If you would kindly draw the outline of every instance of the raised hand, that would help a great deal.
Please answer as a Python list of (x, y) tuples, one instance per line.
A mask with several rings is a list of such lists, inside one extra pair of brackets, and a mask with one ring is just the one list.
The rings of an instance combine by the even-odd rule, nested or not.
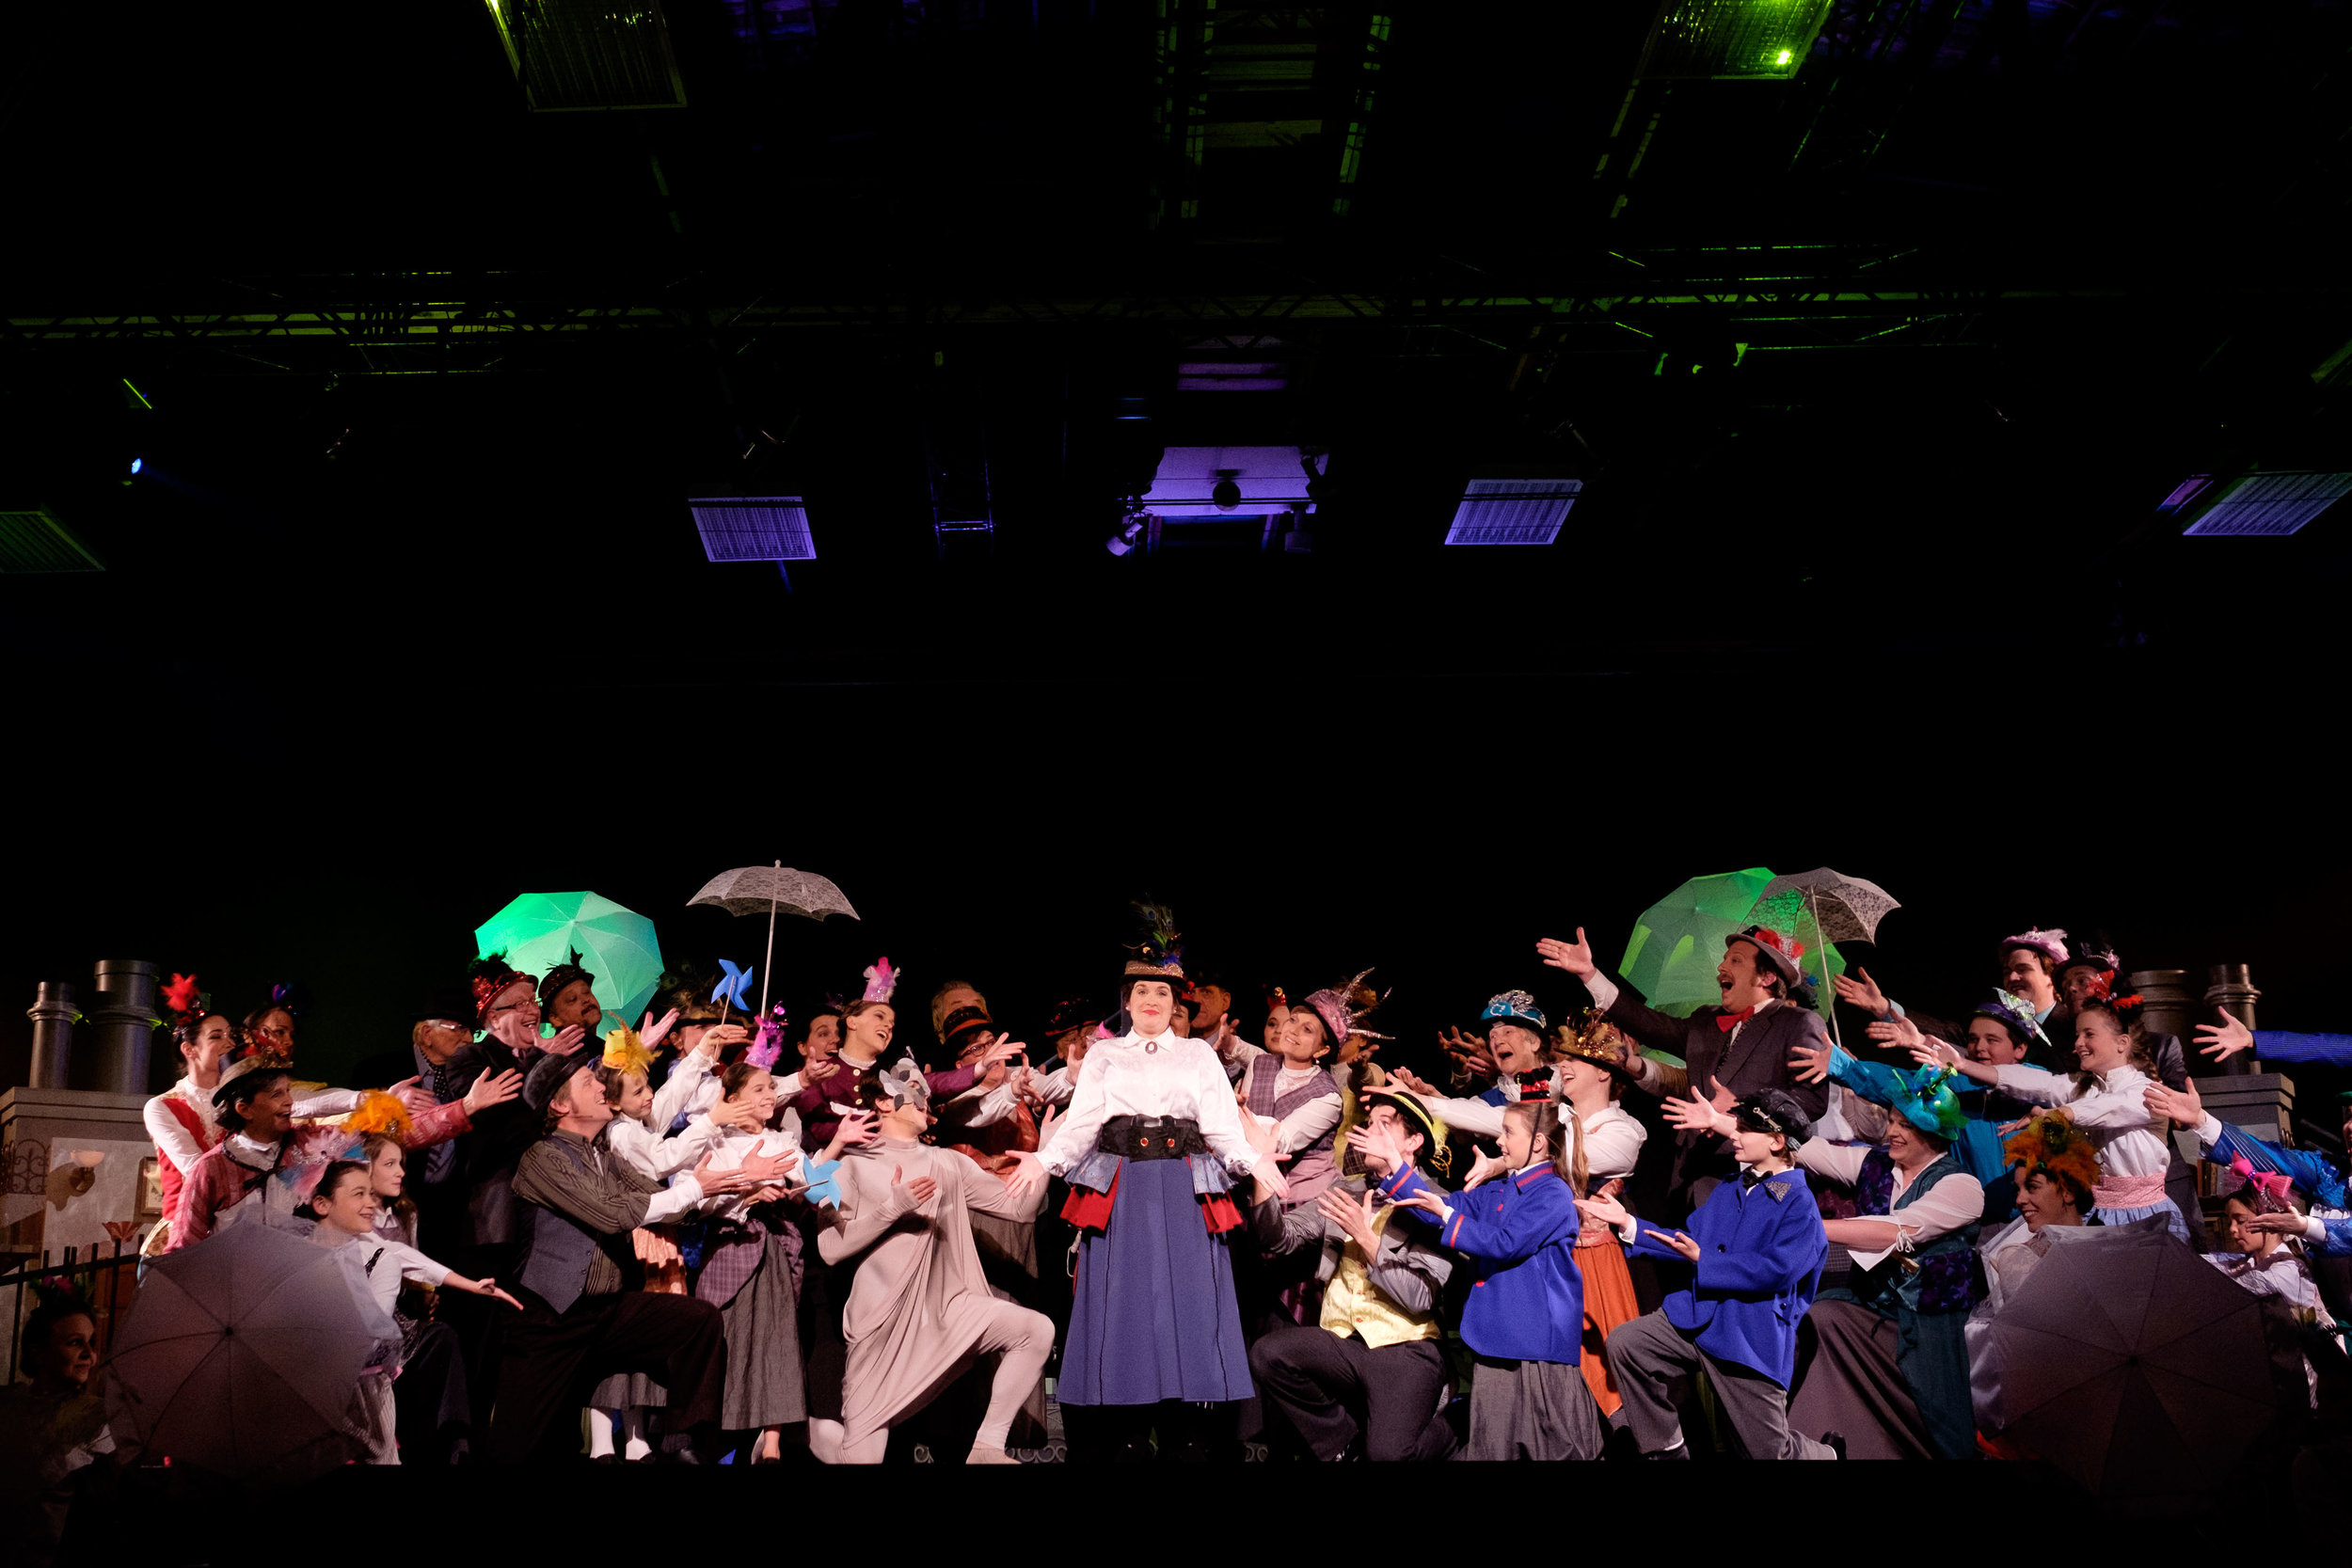
[(1339, 1188), (1326, 1190), (1317, 1200), (1319, 1213), (1347, 1235), (1358, 1246), (1367, 1259), (1376, 1256), (1378, 1243), (1373, 1197), (1369, 1191), (1362, 1195), (1360, 1205)]
[(463, 1102), (469, 1117), (475, 1116), (489, 1108), (516, 1099), (521, 1094), (523, 1076), (519, 1071), (509, 1069), (493, 1074), (485, 1072), (478, 1076), (464, 1097)]
[(1384, 1177), (1403, 1166), (1407, 1161), (1396, 1130), (1391, 1127), (1377, 1127), (1366, 1125), (1351, 1130), (1348, 1139), (1349, 1147), (1359, 1154), (1370, 1168)]
[(641, 1042), (648, 1052), (655, 1050), (677, 1022), (680, 1014), (674, 1006), (657, 1022), (652, 1021), (650, 1009), (644, 1015), (639, 1031)]
[(750, 1032), (740, 1025), (726, 1023), (714, 1026), (705, 1031), (695, 1047), (696, 1052), (716, 1060), (723, 1049), (731, 1045), (747, 1042), (751, 1037)]
[(705, 1196), (725, 1196), (748, 1190), (754, 1183), (745, 1170), (740, 1167), (721, 1171), (713, 1168), (715, 1154), (707, 1154), (691, 1174)]
[(1574, 943), (1551, 938), (1540, 939), (1536, 945), (1537, 952), (1547, 965), (1563, 970), (1581, 979), (1591, 977), (1597, 971), (1590, 945), (1583, 928), (1579, 927)]
[(834, 1135), (819, 1157), (826, 1164), (838, 1159), (842, 1150), (848, 1147), (871, 1143), (878, 1137), (877, 1118), (871, 1111), (858, 1110), (843, 1116)]
[(760, 1125), (755, 1104), (749, 1099), (731, 1101), (722, 1098), (711, 1105), (707, 1114), (715, 1126), (753, 1131)]
[(1857, 968), (1854, 975), (1842, 974), (1833, 977), (1837, 998), (1872, 1014), (1886, 1014), (1889, 1006), (1887, 998), (1864, 968)]
[(1788, 1064), (1795, 1074), (1797, 1082), (1814, 1084), (1825, 1082), (1828, 1076), (1833, 1048), (1826, 1043), (1819, 1047), (1800, 1045), (1792, 1048)]
[(2225, 1014), (2219, 1023), (2203, 1023), (2197, 1025), (2198, 1046), (2201, 1053), (2220, 1061), (2254, 1047), (2255, 1041), (2252, 1034), (2241, 1021)]
[(1736, 1102), (1736, 1097), (1714, 1077), (1709, 1076), (1710, 1102), (1719, 1112), (1728, 1115)]
[(1946, 1041), (1919, 1037), (1917, 1042), (1911, 1047), (1911, 1056), (1915, 1064), (1928, 1067), (1965, 1067), (1967, 1062), (1955, 1048)]
[(1422, 1188), (1407, 1196), (1394, 1200), (1398, 1207), (1412, 1207), (1422, 1210), (1441, 1219), (1450, 1219), (1453, 1213), (1442, 1197), (1432, 1190)]
[(1472, 1166), (1463, 1184), (1463, 1190), (1467, 1191), (1481, 1185), (1486, 1181), (1508, 1173), (1507, 1162), (1498, 1154), (1489, 1153), (1484, 1147), (1473, 1145), (1474, 1159)]
[(1916, 1049), (1925, 1037), (1915, 1024), (1905, 1016), (1871, 1022), (1866, 1028), (1868, 1037), (1898, 1049)]
[(2193, 1128), (2201, 1124), (2203, 1115), (2201, 1099), (2193, 1086), (2184, 1091), (2173, 1091), (2158, 1082), (2152, 1082), (2143, 1096), (2143, 1101), (2152, 1117), (2167, 1117), (2175, 1122)]
[(1732, 1118), (1715, 1105), (1694, 1096), (1688, 1100), (1669, 1098), (1663, 1101), (1663, 1112), (1669, 1124), (1678, 1130), (1728, 1134), (1735, 1130)]
[(2254, 1214), (2244, 1222), (2249, 1229), (2258, 1232), (2266, 1232), (2286, 1236), (2295, 1236), (2307, 1234), (2304, 1217), (2292, 1212), (2281, 1212)]
[(1457, 1029), (1450, 1028), (1438, 1037), (1439, 1047), (1452, 1058), (1465, 1076), (1492, 1078), (1499, 1074), (1500, 1068), (1490, 1052), (1484, 1037), (1474, 1034), (1466, 1036)]
[(579, 1051), (588, 1038), (584, 1025), (573, 1024), (564, 1027), (542, 1043), (542, 1049), (551, 1054), (569, 1055)]

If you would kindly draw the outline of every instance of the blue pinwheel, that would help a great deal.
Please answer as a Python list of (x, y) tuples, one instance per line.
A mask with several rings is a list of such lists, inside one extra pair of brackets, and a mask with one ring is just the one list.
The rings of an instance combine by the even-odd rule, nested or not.
[(742, 993), (755, 974), (757, 970), (740, 971), (730, 961), (720, 959), (723, 975), (712, 993), (711, 1000), (723, 1003), (723, 1021), (727, 1006), (745, 1008)]

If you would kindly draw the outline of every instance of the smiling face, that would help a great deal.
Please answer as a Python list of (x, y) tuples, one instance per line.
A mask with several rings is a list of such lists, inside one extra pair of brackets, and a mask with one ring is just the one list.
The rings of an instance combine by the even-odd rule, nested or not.
[(867, 1007), (843, 1021), (840, 1053), (866, 1062), (878, 1061), (888, 1046), (895, 1031), (895, 1010), (886, 1004)]
[(649, 1123), (653, 1101), (653, 1093), (646, 1076), (630, 1070), (623, 1075), (620, 1098), (615, 1107), (617, 1114), (641, 1123)]
[(437, 1065), (446, 1064), (473, 1042), (473, 1031), (469, 1023), (455, 1020), (433, 1020), (424, 1022), (415, 1033), (415, 1041), (430, 1061)]
[(2118, 1028), (2115, 1020), (2105, 1011), (2093, 1009), (2079, 1016), (2076, 1022), (2076, 1055), (2083, 1070), (2097, 1073), (2104, 1073), (2125, 1065), (2130, 1060), (2131, 1045), (2129, 1036)]
[(2038, 1013), (2054, 1005), (2057, 992), (2047, 971), (2045, 957), (2035, 949), (2021, 947), (2009, 950), (2003, 957), (2003, 986), (2013, 993), (2030, 1001)]
[(2022, 1165), (2013, 1173), (2018, 1194), (2017, 1202), (2021, 1216), (2026, 1219), (2029, 1231), (2037, 1232), (2046, 1226), (2081, 1226), (2082, 1215), (2065, 1185), (2042, 1171), (2027, 1172)]
[(2065, 997), (2071, 1006), (2078, 1007), (2092, 996), (2108, 994), (2112, 985), (2105, 971), (2089, 965), (2074, 963), (2061, 972), (2060, 980)]
[(199, 1023), (195, 1034), (181, 1049), (190, 1075), (199, 1086), (216, 1082), (221, 1060), (234, 1042), (234, 1024), (224, 1015), (208, 1015)]
[(817, 1067), (831, 1059), (838, 1052), (841, 1037), (841, 1023), (838, 1016), (829, 1013), (820, 1013), (811, 1021), (808, 1033), (797, 1048), (808, 1067)]
[(1288, 1013), (1284, 1028), (1279, 1037), (1269, 1036), (1269, 1046), (1288, 1064), (1294, 1067), (1303, 1067), (1318, 1060), (1331, 1050), (1332, 1043), (1321, 1019), (1311, 1010), (1303, 1007)]
[(291, 1055), (294, 1045), (295, 1022), (292, 1013), (283, 1007), (274, 1007), (262, 1015), (255, 1022), (254, 1032), (258, 1041), (279, 1057)]
[(1887, 1153), (1897, 1167), (1907, 1171), (1919, 1169), (1931, 1162), (1943, 1151), (1916, 1128), (1899, 1117), (1889, 1115), (1884, 1141)]
[(728, 1103), (739, 1105), (748, 1104), (753, 1109), (755, 1126), (765, 1127), (775, 1116), (777, 1100), (773, 1078), (767, 1071), (754, 1069), (735, 1094), (725, 1097)]
[(291, 1125), (293, 1096), (289, 1077), (283, 1073), (262, 1073), (260, 1083), (240, 1088), (230, 1102), (246, 1119), (242, 1133), (257, 1142), (266, 1143), (282, 1135)]
[(1736, 940), (1729, 944), (1718, 967), (1718, 982), (1724, 1007), (1734, 1013), (1745, 1011), (1766, 1000), (1772, 994), (1771, 987), (1778, 978), (1767, 968), (1764, 973), (1770, 979), (1760, 977), (1756, 944), (1747, 940)]
[(1563, 1098), (1580, 1102), (1597, 1098), (1614, 1100), (1621, 1087), (1622, 1080), (1595, 1062), (1574, 1055), (1564, 1055), (1558, 1065)]
[(488, 1033), (514, 1051), (537, 1048), (542, 1016), (531, 982), (517, 981), (501, 990), (493, 999), (485, 1019)]
[(311, 1210), (324, 1226), (349, 1235), (367, 1235), (373, 1228), (380, 1209), (366, 1170), (347, 1170), (337, 1173), (333, 1191), (314, 1194)]
[(551, 1099), (549, 1107), (556, 1112), (566, 1129), (580, 1135), (592, 1137), (613, 1118), (614, 1109), (609, 1102), (596, 1074), (597, 1062), (590, 1060), (578, 1067)]
[(402, 1146), (395, 1142), (388, 1141), (377, 1148), (370, 1162), (369, 1175), (372, 1187), (378, 1198), (388, 1202), (400, 1196), (405, 1187), (405, 1153)]
[(1979, 1016), (1969, 1021), (1966, 1053), (1971, 1061), (1979, 1064), (1996, 1066), (2022, 1063), (2026, 1056), (2026, 1050), (2017, 1043), (2005, 1025), (1992, 1019)]
[(593, 1033), (604, 1016), (588, 981), (576, 979), (564, 986), (555, 996), (547, 1011), (548, 1020), (559, 1029), (577, 1024)]
[(46, 1343), (36, 1348), (28, 1360), (27, 1372), (38, 1383), (75, 1390), (86, 1389), (95, 1370), (97, 1324), (87, 1313), (72, 1310), (52, 1321)]
[(1147, 1037), (1158, 1036), (1170, 1028), (1175, 1000), (1173, 989), (1168, 982), (1145, 979), (1134, 981), (1129, 985), (1126, 1004), (1136, 1035)]

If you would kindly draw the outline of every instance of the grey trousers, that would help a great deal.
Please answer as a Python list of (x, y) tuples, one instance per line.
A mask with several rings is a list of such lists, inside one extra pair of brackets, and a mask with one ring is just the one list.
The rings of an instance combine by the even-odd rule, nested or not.
[(1628, 1427), (1644, 1454), (1665, 1452), (1684, 1441), (1678, 1416), (1665, 1390), (1670, 1379), (1704, 1369), (1724, 1417), (1749, 1458), (1833, 1460), (1836, 1453), (1826, 1445), (1788, 1430), (1786, 1390), (1751, 1369), (1711, 1358), (1657, 1311), (1613, 1329), (1603, 1346), (1621, 1396)]

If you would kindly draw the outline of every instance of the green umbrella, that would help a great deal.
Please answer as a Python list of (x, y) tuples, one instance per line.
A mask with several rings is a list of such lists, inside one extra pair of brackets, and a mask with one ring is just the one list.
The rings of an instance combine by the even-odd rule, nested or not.
[[(1754, 869), (1693, 878), (1641, 914), (1617, 972), (1641, 990), (1653, 1008), (1683, 1018), (1701, 1006), (1721, 1001), (1715, 973), (1724, 950), (1724, 939), (1752, 924), (1762, 924), (1793, 936), (1804, 948), (1799, 966), (1809, 974), (1821, 975), (1824, 960), (1830, 976), (1845, 971), (1833, 946), (1821, 942), (1818, 924), (1800, 892), (1758, 905), (1774, 875), (1769, 868)], [(1834, 1007), (1835, 989), (1825, 981), (1817, 987), (1817, 1003), (1826, 1020)]]
[(502, 950), (516, 969), (539, 974), (567, 960), (574, 949), (580, 953), (582, 965), (595, 976), (593, 990), (604, 1013), (625, 1023), (636, 1018), (649, 1002), (664, 967), (652, 920), (594, 892), (520, 895), (476, 930), (479, 952), (485, 956)]

